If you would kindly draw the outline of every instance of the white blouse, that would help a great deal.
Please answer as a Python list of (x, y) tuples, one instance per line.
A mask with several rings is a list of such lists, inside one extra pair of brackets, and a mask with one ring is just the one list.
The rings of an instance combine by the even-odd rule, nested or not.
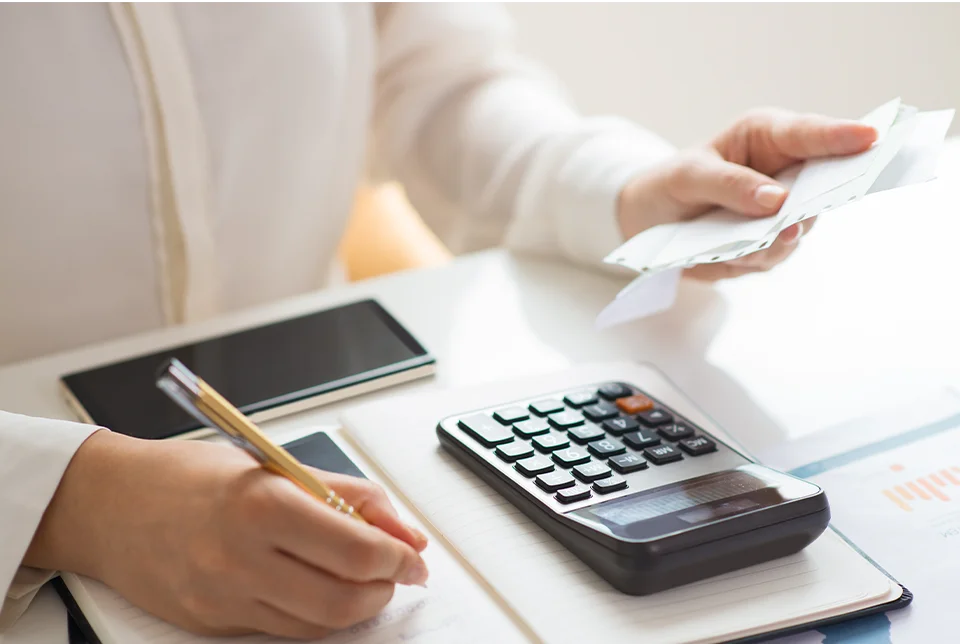
[[(543, 77), (511, 52), (512, 25), (500, 7), (488, 4), (0, 4), (0, 364), (168, 325), (193, 321), (320, 288), (327, 282), (358, 182), (369, 177), (401, 180), (415, 208), (454, 252), (501, 244), (594, 266), (621, 241), (615, 218), (616, 195), (627, 180), (674, 150), (648, 132), (616, 118), (582, 118)], [(67, 463), (91, 427), (0, 413), (0, 589), (7, 591), (0, 626), (21, 611), (44, 573), (18, 566)]]

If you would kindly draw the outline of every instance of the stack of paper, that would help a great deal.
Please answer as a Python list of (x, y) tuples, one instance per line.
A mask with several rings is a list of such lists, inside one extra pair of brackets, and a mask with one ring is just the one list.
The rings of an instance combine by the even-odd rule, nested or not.
[(678, 270), (700, 264), (729, 261), (767, 248), (784, 229), (794, 224), (839, 208), (870, 194), (934, 179), (941, 150), (955, 110), (919, 112), (917, 108), (902, 104), (899, 98), (878, 107), (860, 120), (876, 128), (879, 138), (871, 148), (860, 154), (837, 158), (814, 159), (788, 169), (775, 178), (791, 191), (781, 208), (775, 215), (761, 218), (749, 217), (724, 209), (718, 209), (694, 220), (656, 226), (637, 235), (609, 255), (604, 262), (633, 269), (640, 274), (598, 318), (598, 325), (607, 326), (655, 312), (644, 303), (656, 300), (663, 309), (663, 298), (650, 297), (652, 292), (661, 292), (676, 278)]

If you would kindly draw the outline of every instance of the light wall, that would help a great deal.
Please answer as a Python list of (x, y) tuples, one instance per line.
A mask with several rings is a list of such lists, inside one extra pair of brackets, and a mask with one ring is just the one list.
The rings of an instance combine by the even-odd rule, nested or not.
[[(896, 96), (923, 109), (960, 107), (960, 4), (683, 4), (546, 3), (542, 4), (510, 4), (509, 9), (518, 22), (520, 48), (556, 72), (579, 105), (586, 113), (618, 113), (635, 119), (681, 146), (703, 141), (749, 107), (774, 105), (856, 118), (878, 104)], [(960, 134), (956, 119), (951, 133)]]

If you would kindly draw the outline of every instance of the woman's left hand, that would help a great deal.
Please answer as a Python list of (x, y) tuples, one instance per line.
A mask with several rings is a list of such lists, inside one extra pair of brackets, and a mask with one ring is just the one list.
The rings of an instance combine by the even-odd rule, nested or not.
[[(787, 167), (809, 158), (855, 154), (866, 150), (876, 139), (876, 129), (858, 122), (770, 109), (751, 111), (705, 147), (681, 153), (663, 165), (634, 179), (621, 192), (618, 204), (618, 219), (626, 239), (655, 225), (692, 219), (718, 206), (756, 217), (769, 216), (779, 211), (788, 191), (771, 177)], [(785, 229), (768, 249), (728, 262), (699, 265), (686, 270), (685, 275), (698, 279), (712, 281), (770, 269), (788, 257), (796, 247), (800, 238), (815, 223), (815, 217)]]

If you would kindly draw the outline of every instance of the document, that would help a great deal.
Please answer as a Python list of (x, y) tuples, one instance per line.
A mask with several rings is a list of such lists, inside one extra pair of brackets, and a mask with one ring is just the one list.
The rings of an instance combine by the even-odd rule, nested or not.
[[(871, 148), (860, 154), (836, 158), (814, 159), (785, 170), (776, 177), (790, 192), (779, 212), (768, 217), (753, 218), (725, 209), (717, 209), (694, 220), (656, 226), (637, 235), (608, 255), (604, 262), (634, 270), (639, 277), (597, 317), (597, 326), (602, 328), (648, 315), (657, 309), (643, 305), (637, 293), (642, 283), (665, 271), (675, 271), (701, 264), (730, 261), (763, 250), (771, 245), (782, 231), (793, 224), (839, 209), (866, 196), (909, 185), (925, 182), (935, 178), (940, 153), (955, 110), (919, 112), (917, 108), (903, 104), (898, 98), (876, 108), (860, 120), (877, 128), (878, 140)], [(623, 300), (629, 290), (634, 290), (634, 298)]]
[(807, 438), (783, 444), (760, 455), (765, 462), (817, 483), (825, 489), (832, 509), (832, 524), (864, 553), (913, 592), (917, 600), (906, 610), (873, 616), (783, 640), (783, 644), (830, 644), (834, 642), (861, 642), (865, 644), (905, 644), (954, 641), (960, 625), (953, 588), (960, 577), (960, 394), (947, 390), (920, 401), (814, 434)]

